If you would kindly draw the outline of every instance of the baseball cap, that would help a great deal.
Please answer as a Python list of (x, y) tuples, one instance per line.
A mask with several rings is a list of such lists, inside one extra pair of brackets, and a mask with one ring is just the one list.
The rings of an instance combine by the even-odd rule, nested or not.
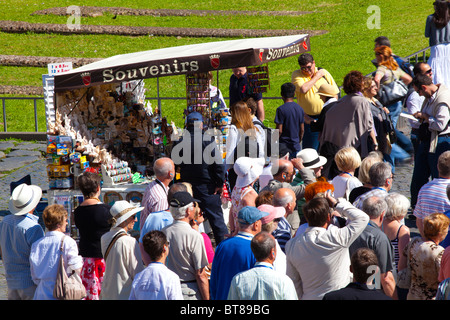
[(199, 203), (201, 201), (192, 197), (190, 193), (185, 191), (181, 191), (173, 194), (172, 198), (169, 204), (170, 204), (171, 207), (179, 207), (177, 208), (183, 207), (189, 204), (190, 203), (195, 202)]
[(197, 112), (192, 112), (188, 114), (186, 118), (186, 123), (188, 124), (192, 124), (196, 121), (203, 121), (203, 117), (201, 113)]
[(265, 204), (261, 205), (260, 205), (257, 209), (264, 212), (268, 212), (269, 214), (261, 219), (262, 223), (266, 224), (272, 221), (277, 218), (284, 217), (286, 211), (284, 207), (275, 207), (271, 205)]
[(252, 224), (257, 221), (264, 217), (265, 217), (270, 214), (268, 213), (260, 210), (255, 207), (250, 206), (246, 206), (241, 209), (238, 213), (238, 221), (244, 223), (248, 224)]

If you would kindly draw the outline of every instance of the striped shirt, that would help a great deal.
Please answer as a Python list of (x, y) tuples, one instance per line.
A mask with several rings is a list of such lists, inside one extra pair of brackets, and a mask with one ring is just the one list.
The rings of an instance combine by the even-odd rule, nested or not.
[(418, 195), (418, 199), (414, 211), (414, 216), (420, 219), (423, 219), (427, 216), (434, 213), (443, 213), (450, 210), (450, 202), (447, 196), (446, 189), (448, 184), (450, 184), (450, 179), (440, 178), (436, 178), (424, 185), (420, 190)]
[(9, 290), (21, 289), (25, 289), (34, 285), (31, 275), (29, 258), (32, 244), (44, 236), (44, 232), (42, 228), (38, 223), (38, 216), (30, 214), (22, 215), (15, 215), (9, 214), (0, 223), (0, 244), (3, 262), (5, 269), (7, 284)]
[(140, 231), (144, 224), (147, 217), (150, 213), (162, 211), (167, 210), (169, 206), (167, 197), (168, 189), (163, 183), (156, 179), (149, 184), (146, 189), (143, 196), (142, 205), (144, 208), (140, 215)]
[(377, 197), (383, 199), (387, 196), (388, 192), (384, 188), (380, 187), (374, 187), (369, 191), (364, 193), (358, 197), (357, 197), (353, 203), (353, 207), (354, 206), (359, 209), (362, 210), (364, 201), (369, 198), (372, 197)]
[(277, 240), (279, 245), (283, 252), (285, 251), (285, 246), (287, 242), (291, 239), (291, 226), (288, 221), (285, 217), (281, 217), (280, 221), (279, 221), (277, 229), (272, 233), (273, 237)]

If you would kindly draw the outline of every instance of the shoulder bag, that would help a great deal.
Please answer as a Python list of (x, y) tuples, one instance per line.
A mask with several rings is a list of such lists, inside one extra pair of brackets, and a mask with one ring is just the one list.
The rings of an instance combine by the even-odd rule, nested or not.
[(54, 298), (61, 300), (80, 300), (87, 296), (86, 291), (84, 284), (83, 286), (81, 277), (74, 270), (71, 275), (67, 275), (64, 265), (63, 252), (63, 246), (65, 235), (61, 238), (60, 254), (58, 270), (53, 293)]
[(409, 289), (411, 285), (411, 273), (410, 258), (411, 260), (410, 253), (413, 243), (417, 241), (415, 239), (408, 244), (407, 249), (407, 267), (399, 271), (397, 275), (397, 286), (400, 288), (405, 289)]
[(377, 95), (377, 99), (385, 106), (388, 106), (392, 104), (405, 98), (408, 92), (408, 88), (406, 84), (400, 79), (396, 78), (392, 70), (388, 69), (391, 71), (393, 77), (393, 81), (387, 84), (381, 85)]
[(119, 238), (128, 234), (123, 232), (122, 232), (118, 232), (120, 233), (116, 234), (110, 243), (106, 251), (104, 257), (105, 262), (107, 257), (108, 256), (110, 251), (112, 248), (112, 247), (117, 240)]

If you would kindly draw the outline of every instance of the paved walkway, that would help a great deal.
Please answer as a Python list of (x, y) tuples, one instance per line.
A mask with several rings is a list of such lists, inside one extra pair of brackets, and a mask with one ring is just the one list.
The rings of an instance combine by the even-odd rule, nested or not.
[[(12, 181), (16, 181), (30, 173), (32, 183), (38, 185), (45, 191), (48, 190), (48, 181), (46, 169), (46, 160), (42, 153), (45, 153), (45, 142), (34, 144), (27, 142), (17, 142), (11, 141), (7, 143), (0, 142), (0, 152), (7, 152), (9, 157), (0, 158), (0, 218), (7, 213), (8, 203), (10, 192), (9, 185)], [(403, 194), (409, 198), (410, 194), (409, 190), (413, 166), (408, 164), (403, 166), (396, 167), (395, 179), (392, 190)], [(7, 290), (2, 261), (0, 259), (0, 300), (6, 300), (6, 290)], [(417, 235), (417, 230), (415, 227), (415, 222), (406, 218), (406, 224), (411, 230), (412, 236)], [(46, 196), (44, 191), (44, 198)]]

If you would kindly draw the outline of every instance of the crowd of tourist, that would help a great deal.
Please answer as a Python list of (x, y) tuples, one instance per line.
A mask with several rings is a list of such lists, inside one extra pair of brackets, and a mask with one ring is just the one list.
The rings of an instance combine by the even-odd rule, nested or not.
[[(214, 137), (203, 139), (201, 147), (191, 144), (190, 157), (163, 157), (154, 162), (155, 180), (147, 186), (140, 208), (119, 200), (111, 207), (102, 203), (99, 175), (88, 172), (81, 174), (77, 181), (85, 199), (75, 211), (75, 223), (80, 233), (79, 244), (64, 235), (67, 223), (67, 213), (61, 205), (51, 205), (44, 210), (45, 234), (33, 213), (43, 192), (37, 186), (24, 184), (15, 187), (10, 200), (10, 213), (0, 222), (0, 249), (5, 268), (9, 299), (52, 299), (58, 270), (58, 256), (62, 256), (67, 273), (79, 273), (86, 290), (85, 300), (346, 300), (417, 300), (448, 299), (450, 276), (450, 238), (448, 232), (450, 221), (450, 92), (448, 88), (450, 76), (448, 46), (449, 10), (447, 1), (435, 1), (435, 14), (428, 16), (425, 35), (430, 38), (432, 49), (430, 61), (418, 63), (411, 69), (394, 53), (386, 36), (375, 39), (374, 53), (376, 69), (370, 77), (351, 70), (343, 79), (343, 96), (329, 71), (319, 67), (311, 54), (305, 53), (298, 57), (299, 69), (292, 72), (292, 79), (281, 86), (282, 104), (277, 108), (274, 123), (275, 131), (270, 131), (262, 125), (265, 115), (262, 95), (247, 91), (249, 81), (245, 67), (233, 69), (229, 88), (231, 119), (225, 162), (196, 161), (196, 152), (208, 150), (214, 160), (218, 149)], [(411, 198), (391, 191), (396, 167), (406, 161), (414, 164), (411, 186)], [(378, 98), (381, 89), (398, 79), (409, 87), (409, 94), (384, 106)], [(186, 117), (186, 133), (193, 135), (204, 128), (202, 114), (194, 112)], [(412, 131), (409, 137), (396, 128), (401, 113), (408, 113)], [(420, 234), (414, 238), (404, 221), (410, 209)], [(141, 234), (136, 238), (129, 234), (136, 225)], [(278, 144), (266, 147), (275, 132)]]

